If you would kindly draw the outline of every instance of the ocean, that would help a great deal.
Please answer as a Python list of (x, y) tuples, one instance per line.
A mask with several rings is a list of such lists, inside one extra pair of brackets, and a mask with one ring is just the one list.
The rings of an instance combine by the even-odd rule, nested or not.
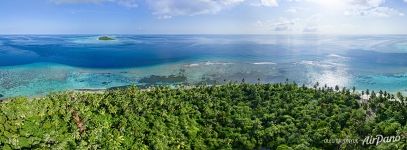
[(159, 85), (192, 84), (221, 84), (226, 82), (273, 83), (289, 81), (312, 86), (318, 82), (321, 86), (337, 86), (350, 88), (354, 86), (358, 90), (381, 90), (406, 93), (407, 87), (407, 35), (110, 35), (116, 40), (110, 41), (98, 41), (99, 35), (0, 35), (0, 94), (3, 98), (19, 96), (38, 96), (60, 91), (80, 89), (104, 89), (114, 87), (130, 85), (146, 86)]

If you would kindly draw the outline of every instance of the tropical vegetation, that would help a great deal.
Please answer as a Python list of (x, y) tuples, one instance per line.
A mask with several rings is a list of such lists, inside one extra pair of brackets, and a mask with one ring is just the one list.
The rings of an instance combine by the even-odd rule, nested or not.
[[(230, 84), (212, 86), (202, 85), (173, 88), (167, 87), (155, 87), (147, 89), (139, 89), (134, 86), (123, 89), (110, 90), (102, 93), (74, 92), (54, 93), (42, 98), (31, 99), (22, 97), (8, 100), (0, 103), (0, 149), (206, 149), (296, 149), (300, 150), (311, 149), (407, 149), (406, 140), (407, 127), (406, 123), (407, 111), (406, 107), (407, 99), (400, 94), (395, 95), (385, 92), (363, 91), (364, 95), (371, 95), (369, 100), (361, 99), (361, 95), (354, 89), (322, 87), (317, 84), (312, 88), (291, 83), (265, 84)], [(366, 137), (375, 135), (390, 136), (402, 136), (402, 140), (362, 145), (362, 141), (354, 142), (331, 142), (335, 139), (357, 139), (362, 140)]]

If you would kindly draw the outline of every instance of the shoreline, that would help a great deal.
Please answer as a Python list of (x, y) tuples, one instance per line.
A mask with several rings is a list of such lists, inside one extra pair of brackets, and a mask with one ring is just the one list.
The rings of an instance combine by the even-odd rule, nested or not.
[[(119, 86), (107, 88), (90, 88), (76, 89), (68, 90), (57, 92), (55, 93), (70, 93), (68, 92), (77, 93), (99, 94), (104, 94), (105, 92), (126, 89), (131, 87), (134, 86), (141, 90), (142, 91), (150, 91), (150, 90), (161, 86), (166, 87), (170, 87), (170, 85), (125, 85), (123, 86)], [(52, 93), (49, 93), (45, 95), (29, 96), (21, 96), (5, 98), (0, 98), (0, 103), (5, 102), (9, 100), (17, 98), (22, 97), (30, 99), (40, 99), (45, 97), (51, 94)], [(364, 90), (355, 90), (355, 92), (350, 92), (353, 94), (357, 94), (360, 98), (361, 102), (368, 102), (371, 96), (372, 95), (364, 93)], [(179, 88), (188, 89), (195, 88), (201, 85), (198, 84), (194, 85), (190, 85), (178, 84), (172, 87), (176, 88), (175, 89)], [(395, 101), (399, 101), (397, 97), (395, 96), (399, 92), (388, 92), (390, 95), (394, 95), (395, 99), (391, 99), (389, 100)], [(259, 83), (233, 83), (231, 82), (227, 84), (259, 84)], [(226, 84), (222, 84), (212, 85), (209, 84), (204, 86), (219, 86), (226, 85)], [(278, 83), (261, 83), (261, 84), (265, 85), (266, 84), (285, 84), (282, 82)], [(379, 96), (379, 92), (377, 90), (376, 92), (376, 96)], [(334, 88), (332, 87), (327, 87), (326, 90), (330, 89), (328, 88)], [(312, 88), (314, 87), (308, 86), (306, 87), (308, 88)], [(345, 87), (347, 90), (351, 91), (350, 87), (349, 89)], [(337, 90), (339, 91), (333, 91), (336, 92), (341, 92), (341, 90)], [(320, 88), (322, 87), (318, 87), (317, 90)], [(400, 92), (401, 93), (403, 94), (403, 92)]]

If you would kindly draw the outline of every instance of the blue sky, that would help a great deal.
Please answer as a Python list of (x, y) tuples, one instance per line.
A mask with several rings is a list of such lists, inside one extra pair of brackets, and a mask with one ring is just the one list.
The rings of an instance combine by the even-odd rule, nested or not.
[(0, 0), (0, 34), (407, 34), (407, 0)]

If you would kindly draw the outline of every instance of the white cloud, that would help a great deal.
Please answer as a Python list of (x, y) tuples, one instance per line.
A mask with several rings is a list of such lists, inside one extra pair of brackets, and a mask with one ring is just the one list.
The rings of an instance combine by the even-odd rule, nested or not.
[(277, 0), (260, 0), (260, 3), (264, 6), (273, 6), (274, 7), (278, 6), (278, 4)]
[(136, 0), (116, 0), (116, 2), (120, 5), (128, 7), (138, 7), (138, 3), (137, 5)]
[[(154, 15), (156, 15), (160, 18), (166, 19), (171, 18), (174, 16), (192, 16), (204, 14), (215, 14), (225, 9), (229, 8), (247, 1), (251, 1), (253, 5), (257, 6), (274, 7), (278, 6), (277, 0), (145, 0), (147, 4), (152, 10)], [(88, 3), (92, 3), (96, 4), (109, 2), (128, 7), (137, 7), (137, 0), (48, 0), (57, 4), (67, 4)]]
[(384, 0), (349, 0), (349, 4), (352, 6), (343, 13), (346, 15), (366, 16), (383, 17), (399, 16), (403, 16), (405, 15), (396, 9), (389, 7), (383, 5), (387, 2)]
[(405, 15), (398, 10), (397, 9), (385, 6), (386, 0), (294, 0), (298, 2), (302, 1), (315, 3), (321, 5), (321, 7), (328, 7), (332, 9), (335, 8), (337, 9), (341, 7), (344, 12), (345, 15), (360, 16), (365, 16), (384, 17), (399, 16), (403, 16)]
[(312, 15), (312, 16), (305, 18), (295, 18), (291, 19), (282, 17), (278, 19), (275, 20), (261, 21), (260, 20), (256, 22), (256, 28), (260, 28), (267, 31), (279, 32), (288, 33), (315, 33), (320, 31), (320, 26), (317, 22), (321, 22), (321, 16), (319, 15)]
[(385, 3), (385, 0), (289, 0), (287, 1), (294, 2), (310, 2), (322, 5), (329, 5), (333, 6), (342, 5), (348, 5), (352, 6), (353, 5), (371, 7), (377, 7)]
[(299, 19), (293, 19), (281, 18), (277, 19), (279, 20), (264, 21), (260, 21), (260, 20), (256, 22), (256, 26), (268, 30), (280, 32), (285, 31), (291, 31), (295, 30), (295, 25), (297, 24), (298, 20)]
[(367, 16), (382, 17), (400, 16), (404, 16), (404, 14), (395, 9), (388, 7), (374, 7), (370, 8), (356, 8), (347, 10), (344, 14), (347, 15)]
[(256, 0), (256, 1), (251, 3), (252, 6), (261, 7), (276, 7), (280, 5), (278, 3), (277, 0)]
[(306, 26), (303, 30), (304, 33), (315, 33), (319, 31), (318, 27), (316, 26)]
[(49, 0), (52, 2), (58, 4), (68, 4), (85, 3), (93, 3), (95, 4), (109, 2), (113, 3), (117, 3), (119, 5), (132, 8), (138, 6), (136, 0)]
[(271, 29), (274, 31), (290, 31), (294, 30), (294, 26), (297, 24), (297, 20), (294, 19), (292, 20), (283, 19), (278, 22), (271, 24), (270, 25)]
[[(271, 7), (275, 7), (279, 6), (278, 0), (145, 0), (147, 4), (155, 15), (163, 19), (167, 19), (176, 16), (192, 16), (206, 14), (215, 14), (221, 11), (246, 2), (254, 6)], [(384, 0), (285, 0), (289, 2), (307, 2), (314, 3), (323, 7), (334, 9), (342, 8), (341, 10), (345, 15), (352, 16), (370, 16), (381, 17), (404, 16), (404, 14), (394, 8), (383, 6), (387, 2)], [(49, 0), (52, 2), (58, 4), (90, 3), (95, 3), (95, 4), (108, 2), (127, 7), (137, 7), (137, 0)], [(300, 10), (296, 8), (290, 8), (285, 11), (291, 13), (296, 13)]]
[(286, 10), (286, 12), (290, 13), (294, 13), (293, 14), (298, 12), (298, 9), (296, 8), (290, 8)]
[(161, 18), (170, 18), (174, 16), (191, 16), (203, 14), (214, 14), (222, 10), (244, 2), (246, 0), (147, 0), (147, 2), (150, 6), (153, 11), (153, 14), (157, 15)]
[(99, 3), (104, 1), (106, 0), (50, 0), (50, 1), (58, 4), (73, 3)]
[(385, 3), (385, 0), (348, 0), (351, 5), (355, 5), (365, 7), (378, 7)]

